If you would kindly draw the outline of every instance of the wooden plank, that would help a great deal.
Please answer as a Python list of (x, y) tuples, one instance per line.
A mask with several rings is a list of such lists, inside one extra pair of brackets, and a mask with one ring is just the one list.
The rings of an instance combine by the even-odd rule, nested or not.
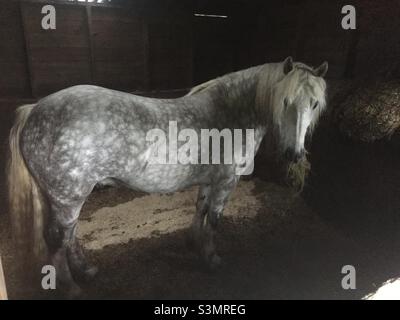
[(37, 33), (29, 33), (28, 35), (31, 48), (38, 47), (83, 47), (87, 48), (88, 46), (87, 41), (83, 35), (79, 34), (78, 35), (72, 34), (60, 34), (52, 32), (44, 33), (43, 34)]
[(6, 286), (5, 280), (4, 273), (2, 265), (1, 255), (0, 257), (0, 300), (7, 300), (8, 298)]
[(93, 25), (94, 43), (96, 48), (123, 48), (132, 49), (143, 48), (143, 40), (142, 36), (143, 28), (141, 23), (134, 23), (129, 29), (132, 31), (126, 30), (122, 32), (118, 32), (118, 28), (109, 28), (105, 25), (99, 26), (95, 24)]
[(90, 73), (90, 79), (92, 83), (95, 83), (96, 76), (95, 73), (95, 65), (94, 67), (95, 59), (94, 45), (93, 36), (92, 15), (92, 7), (87, 5), (86, 10), (86, 29), (87, 41), (89, 48), (89, 53)]
[(351, 32), (350, 40), (350, 43), (347, 49), (347, 53), (345, 61), (345, 68), (344, 66), (343, 76), (346, 78), (353, 78), (355, 74), (355, 69), (357, 62), (357, 49), (360, 38), (360, 32), (358, 29)]
[(144, 89), (146, 90), (150, 90), (151, 86), (150, 62), (150, 51), (149, 36), (148, 23), (146, 23), (143, 19), (142, 21), (143, 27), (143, 31), (142, 35), (143, 43), (144, 65), (143, 63), (144, 69), (144, 80), (143, 78), (144, 84)]
[(1, 4), (0, 13), (0, 37), (1, 41), (0, 46), (0, 95), (9, 97), (14, 96), (26, 96), (30, 94), (28, 76), (27, 72), (23, 33), (19, 3), (15, 2), (7, 2), (3, 1)]
[[(46, 30), (42, 29), (41, 24), (41, 20), (33, 19), (31, 15), (26, 16), (26, 24), (28, 28), (29, 26), (30, 31), (34, 33), (38, 33), (42, 32), (43, 33), (56, 32), (59, 34), (65, 34), (63, 33), (72, 34), (79, 33), (83, 31), (85, 27), (85, 17), (81, 13), (81, 12), (77, 10), (76, 14), (77, 14), (75, 18), (66, 20), (67, 19), (62, 19), (56, 16), (56, 30)], [(42, 17), (45, 15), (38, 14)], [(84, 10), (84, 8), (79, 8), (79, 9)]]
[[(124, 74), (131, 75), (136, 77), (140, 75), (135, 75), (131, 74), (134, 73), (140, 72), (141, 74), (144, 70), (142, 61), (121, 61), (112, 61), (108, 62), (104, 61), (101, 61), (101, 63), (96, 63), (96, 66), (100, 69), (98, 70), (103, 70), (111, 74), (118, 74), (122, 72), (121, 76), (122, 75)], [(142, 78), (141, 76), (139, 77)]]
[(116, 21), (120, 23), (128, 23), (136, 19), (141, 16), (139, 12), (135, 12), (135, 10), (124, 8), (109, 8), (94, 6), (93, 9), (93, 22), (105, 23), (108, 21), (112, 23)]
[[(83, 6), (71, 5), (73, 6), (68, 6), (63, 3), (59, 4), (54, 4), (56, 11), (56, 15), (57, 29), (59, 28), (58, 23), (61, 21), (66, 21), (77, 20), (84, 21), (85, 10)], [(32, 3), (25, 2), (21, 4), (30, 12), (29, 17), (27, 21), (27, 26), (35, 28), (41, 28), (41, 21), (44, 15), (41, 12), (43, 5), (44, 4)]]
[(96, 51), (101, 49), (104, 48), (111, 48), (123, 50), (132, 50), (136, 51), (139, 50), (143, 50), (143, 44), (141, 40), (142, 39), (132, 39), (126, 38), (121, 36), (121, 38), (115, 39), (103, 37), (103, 39), (95, 37), (94, 46)]
[(34, 66), (38, 82), (39, 81), (50, 82), (60, 80), (69, 81), (71, 77), (78, 79), (83, 82), (87, 82), (90, 70), (88, 65), (86, 61), (70, 61), (66, 62), (38, 62), (34, 64)]
[(90, 43), (88, 43), (86, 11), (86, 8), (82, 6), (56, 6), (57, 24), (56, 30), (43, 30), (41, 27), (41, 17), (43, 16), (40, 12), (41, 6), (36, 4), (23, 2), (21, 5), (25, 34), (28, 60), (30, 69), (32, 90), (35, 97), (39, 97), (76, 84), (89, 83), (93, 82), (93, 78), (90, 66)]
[(23, 34), (25, 49), (27, 68), (27, 72), (29, 81), (30, 93), (32, 97), (37, 97), (35, 96), (34, 83), (34, 77), (30, 56), (30, 44), (28, 35), (28, 31), (27, 27), (25, 23), (25, 16), (26, 8), (22, 5), (24, 4), (20, 3), (20, 10), (22, 26)]
[(145, 58), (145, 52), (144, 48), (138, 48), (138, 50), (129, 50), (128, 52), (125, 50), (117, 50), (114, 48), (102, 48), (96, 50), (96, 54), (95, 61), (97, 63), (101, 61), (112, 62), (135, 62), (142, 63)]
[(32, 62), (41, 62), (45, 63), (48, 62), (52, 63), (59, 62), (88, 62), (88, 54), (89, 48), (77, 47), (67, 47), (63, 48), (57, 47), (35, 47), (31, 48), (31, 52), (32, 56), (31, 57)]
[(129, 35), (138, 37), (141, 33), (142, 25), (142, 20), (138, 18), (132, 20), (128, 22), (122, 22), (118, 21), (117, 16), (114, 21), (105, 20), (107, 21), (97, 20), (93, 18), (93, 25), (94, 29), (93, 30), (95, 33), (100, 32), (105, 32), (118, 35), (121, 34)]
[(21, 38), (20, 41), (19, 46), (10, 46), (6, 44), (3, 42), (0, 43), (0, 60), (4, 62), (4, 61), (13, 62), (19, 62), (23, 63), (24, 62), (26, 57), (25, 53), (22, 49), (22, 44), (23, 40)]
[(148, 81), (146, 61), (146, 26), (142, 18), (133, 15), (129, 10), (113, 9), (108, 10), (103, 8), (93, 7), (91, 19), (92, 23), (92, 27), (91, 35), (93, 44), (94, 58), (94, 69), (96, 76), (96, 84), (113, 88), (128, 89), (146, 89)]

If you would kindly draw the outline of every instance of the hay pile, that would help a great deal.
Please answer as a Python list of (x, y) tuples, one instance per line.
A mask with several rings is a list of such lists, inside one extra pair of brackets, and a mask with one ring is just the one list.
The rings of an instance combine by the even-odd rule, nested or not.
[(290, 187), (296, 192), (301, 193), (304, 187), (306, 178), (307, 178), (311, 169), (311, 165), (306, 157), (303, 157), (298, 163), (290, 162), (287, 165), (286, 172), (286, 176), (285, 183)]
[(302, 159), (300, 159), (297, 163), (290, 161), (284, 157), (277, 147), (272, 136), (266, 136), (261, 145), (255, 160), (255, 170), (254, 175), (266, 181), (273, 182), (289, 187), (294, 193), (301, 193), (306, 183), (307, 178), (311, 170), (311, 165), (307, 158), (307, 151)]
[(391, 81), (367, 86), (360, 86), (351, 93), (338, 107), (335, 111), (334, 122), (339, 128), (342, 134), (356, 141), (371, 142), (387, 137), (391, 137), (394, 132), (400, 128), (400, 81)]

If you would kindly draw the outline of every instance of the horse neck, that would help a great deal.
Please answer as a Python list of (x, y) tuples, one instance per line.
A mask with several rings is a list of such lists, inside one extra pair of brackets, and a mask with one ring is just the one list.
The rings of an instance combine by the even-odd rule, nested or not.
[[(232, 119), (236, 126), (243, 128), (253, 128), (257, 130), (262, 137), (268, 132), (273, 130), (272, 117), (272, 109), (270, 103), (269, 97), (271, 90), (275, 83), (281, 80), (283, 76), (281, 63), (271, 63), (254, 67), (241, 71), (233, 73), (221, 78), (218, 85), (215, 90), (219, 90), (219, 94), (224, 97), (223, 107), (229, 114), (230, 119)], [(260, 100), (260, 93), (262, 97)]]
[(224, 107), (232, 114), (239, 113), (243, 117), (247, 114), (251, 115), (254, 110), (257, 87), (261, 65), (244, 70), (229, 74), (221, 78), (219, 82), (219, 90), (222, 92), (225, 99), (225, 103)]
[[(255, 129), (256, 137), (261, 140), (269, 129), (271, 119), (266, 120), (258, 114), (257, 105), (257, 100), (258, 90), (268, 90), (278, 81), (282, 78), (282, 68), (281, 63), (272, 63), (258, 66), (226, 75), (213, 81), (209, 81), (204, 88), (200, 88), (199, 92), (182, 98), (189, 102), (184, 105), (191, 105), (195, 104), (198, 112), (202, 115), (206, 115), (207, 121), (212, 120), (209, 124), (213, 127), (247, 129)], [(268, 113), (270, 107), (266, 101), (265, 107)], [(260, 87), (260, 81), (264, 84)], [(268, 118), (272, 118), (269, 114)]]

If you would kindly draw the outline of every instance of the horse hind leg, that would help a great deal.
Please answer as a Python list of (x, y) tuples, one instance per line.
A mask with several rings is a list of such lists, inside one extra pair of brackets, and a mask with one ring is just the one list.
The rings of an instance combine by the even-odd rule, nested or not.
[(73, 238), (74, 230), (76, 223), (75, 219), (71, 221), (68, 221), (63, 217), (66, 211), (75, 211), (76, 209), (66, 207), (64, 208), (59, 208), (51, 205), (50, 213), (51, 215), (47, 229), (45, 231), (45, 238), (49, 249), (50, 261), (56, 272), (56, 281), (57, 289), (66, 294), (68, 298), (75, 298), (81, 295), (81, 289), (75, 282), (71, 272), (68, 260), (68, 250)]
[(79, 201), (63, 202), (63, 204), (55, 203), (51, 203), (50, 208), (49, 224), (45, 234), (46, 241), (48, 246), (52, 265), (56, 268), (57, 286), (66, 294), (68, 298), (75, 298), (81, 296), (81, 289), (75, 281), (75, 277), (80, 278), (76, 275), (84, 275), (93, 273), (95, 270), (88, 266), (82, 250), (76, 237), (76, 228), (80, 211), (83, 204), (84, 200)]
[(81, 281), (86, 281), (90, 280), (95, 277), (98, 271), (97, 267), (89, 263), (84, 253), (84, 250), (82, 246), (76, 236), (76, 225), (75, 225), (72, 238), (71, 239), (71, 243), (69, 247), (67, 252), (67, 256), (69, 264), (73, 277)]

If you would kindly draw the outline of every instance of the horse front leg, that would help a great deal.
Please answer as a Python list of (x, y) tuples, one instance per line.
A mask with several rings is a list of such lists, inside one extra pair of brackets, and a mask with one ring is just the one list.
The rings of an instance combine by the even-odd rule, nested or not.
[(202, 185), (199, 189), (197, 198), (196, 207), (196, 212), (193, 219), (189, 236), (188, 241), (189, 247), (193, 247), (197, 250), (200, 250), (202, 246), (202, 239), (205, 217), (208, 211), (209, 207), (209, 200), (211, 189), (211, 185)]
[(207, 214), (206, 214), (202, 237), (202, 251), (201, 249), (202, 256), (208, 266), (213, 269), (219, 266), (221, 262), (221, 258), (217, 253), (215, 242), (215, 237), (218, 225), (222, 217), (223, 211), (231, 193), (235, 188), (239, 179), (240, 178), (234, 175), (219, 181), (212, 186), (209, 198)]

